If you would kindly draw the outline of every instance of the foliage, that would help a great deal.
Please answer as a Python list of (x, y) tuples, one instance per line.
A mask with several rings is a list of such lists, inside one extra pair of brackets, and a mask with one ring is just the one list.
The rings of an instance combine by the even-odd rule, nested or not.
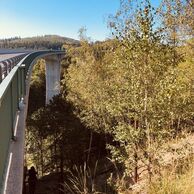
[(61, 49), (63, 44), (78, 46), (79, 46), (79, 41), (69, 38), (59, 36), (55, 35), (46, 35), (44, 36), (40, 36), (28, 38), (22, 38), (18, 37), (5, 39), (1, 39), (0, 42), (0, 48), (12, 48), (33, 49), (50, 49), (59, 50)]
[[(74, 172), (70, 172), (69, 179), (68, 177), (68, 182), (65, 182), (64, 187), (72, 194), (95, 194), (99, 193), (95, 191), (95, 183), (94, 183), (96, 167), (94, 170), (94, 173), (91, 172), (90, 167), (88, 170), (86, 163), (85, 163), (82, 170), (82, 167), (78, 168), (77, 166), (74, 166)], [(97, 165), (96, 166), (97, 168)]]
[(114, 159), (125, 166), (126, 172), (130, 177), (133, 177), (135, 182), (138, 180), (139, 166), (145, 165), (148, 171), (150, 181), (154, 171), (153, 164), (157, 164), (156, 157), (159, 146), (167, 139), (173, 136), (177, 120), (184, 119), (188, 120), (192, 118), (192, 111), (191, 84), (182, 80), (183, 73), (177, 66), (182, 61), (182, 57), (177, 53), (175, 45), (168, 43), (166, 28), (158, 27), (154, 23), (158, 13), (151, 5), (149, 1), (146, 1), (133, 8), (133, 16), (130, 11), (131, 4), (123, 4), (124, 10), (119, 11), (116, 16), (112, 18), (111, 25), (113, 29), (113, 33), (117, 39), (116, 48), (111, 54), (106, 52), (104, 56), (101, 48), (99, 54), (100, 57), (95, 58), (95, 47), (89, 44), (84, 56), (77, 59), (76, 64), (70, 66), (68, 70), (67, 84), (68, 90), (68, 99), (72, 101), (77, 110), (77, 114), (86, 125), (92, 127), (94, 130), (107, 132), (113, 135), (115, 144), (108, 146)]
[[(37, 131), (38, 135), (37, 140), (41, 139), (45, 140), (45, 146), (51, 153), (49, 157), (50, 159), (50, 168), (57, 169), (60, 167), (60, 162), (64, 162), (64, 166), (71, 167), (75, 163), (79, 164), (83, 160), (84, 152), (87, 148), (87, 144), (88, 140), (87, 139), (88, 135), (87, 134), (87, 130), (83, 128), (83, 127), (75, 117), (72, 112), (71, 105), (67, 103), (60, 97), (55, 97), (49, 106), (44, 107), (46, 108), (41, 108), (34, 112), (28, 124), (28, 127), (33, 129)], [(44, 154), (47, 155), (47, 153), (45, 150)], [(72, 155), (72, 150), (74, 151)]]
[[(28, 122), (28, 127), (30, 138), (31, 138), (29, 146), (30, 151), (33, 155), (35, 163), (42, 168), (44, 168), (43, 173), (55, 171), (63, 171), (63, 168), (67, 168), (71, 169), (75, 165), (82, 165), (85, 160), (86, 162), (89, 154), (87, 150), (92, 148), (94, 150), (92, 154), (96, 155), (96, 157), (91, 157), (88, 162), (93, 159), (97, 159), (101, 155), (103, 155), (103, 151), (105, 148), (102, 138), (98, 135), (94, 133), (93, 136), (93, 140), (91, 140), (91, 134), (90, 130), (83, 126), (78, 118), (76, 118), (73, 112), (73, 108), (71, 104), (66, 102), (61, 96), (56, 96), (50, 103), (50, 104), (43, 108), (41, 108), (34, 112)], [(39, 160), (34, 156), (39, 156)], [(36, 149), (38, 145), (39, 149)], [(40, 163), (37, 161), (43, 161)]]
[[(68, 69), (68, 74), (63, 75), (65, 78), (63, 82), (67, 83), (67, 88), (68, 98), (73, 102), (74, 106), (78, 108), (81, 112), (78, 112), (86, 117), (82, 118), (85, 121), (87, 117), (94, 118), (93, 122), (88, 123), (86, 121), (85, 124), (92, 128), (97, 129), (101, 128), (104, 129), (103, 122), (102, 123), (100, 117), (106, 113), (100, 112), (101, 107), (104, 103), (103, 98), (104, 97), (102, 91), (104, 83), (110, 76), (107, 72), (108, 72), (106, 65), (106, 61), (113, 61), (110, 57), (110, 53), (114, 48), (111, 42), (107, 42), (103, 43), (98, 43), (94, 45), (86, 44), (76, 50), (77, 51), (74, 58), (75, 59)], [(88, 115), (83, 115), (86, 113)], [(86, 111), (91, 111), (89, 112)]]
[[(39, 59), (33, 69), (31, 80), (30, 92), (29, 97), (29, 101), (30, 101), (28, 109), (28, 117), (30, 117), (32, 113), (38, 109), (39, 108), (44, 106), (45, 104), (45, 98), (46, 94), (45, 92), (46, 88), (45, 71), (45, 62), (42, 58), (40, 61)], [(35, 99), (37, 100), (34, 100)]]
[(174, 42), (174, 43), (178, 41), (179, 42), (185, 40), (189, 38), (193, 38), (194, 30), (194, 13), (193, 15), (194, 8), (194, 4), (193, 0), (163, 0), (160, 8), (159, 11), (161, 13), (162, 19), (165, 25), (165, 26), (168, 30), (168, 32)]
[[(115, 16), (111, 16), (109, 24), (114, 38), (103, 42), (92, 43), (86, 35), (86, 29), (81, 27), (80, 32), (81, 45), (75, 48), (71, 45), (63, 45), (63, 49), (68, 49), (66, 57), (63, 61), (62, 95), (55, 97), (48, 106), (41, 108), (42, 98), (38, 99), (38, 95), (43, 97), (44, 73), (41, 60), (35, 70), (32, 83), (32, 94), (39, 100), (30, 107), (31, 113), (28, 125), (30, 141), (29, 145), (30, 153), (34, 153), (34, 161), (39, 166), (43, 166), (42, 171), (44, 173), (61, 170), (62, 174), (65, 168), (69, 168), (72, 172), (69, 178), (71, 186), (65, 185), (75, 193), (90, 193), (87, 182), (90, 176), (84, 162), (95, 160), (100, 154), (105, 155), (111, 154), (111, 159), (118, 170), (111, 176), (113, 186), (120, 193), (127, 191), (143, 179), (148, 178), (148, 184), (152, 186), (150, 192), (168, 192), (169, 187), (185, 179), (182, 173), (177, 179), (177, 171), (173, 175), (171, 185), (164, 175), (161, 180), (156, 179), (156, 183), (151, 184), (154, 178), (161, 173), (162, 163), (162, 146), (168, 141), (177, 137), (179, 133), (187, 129), (193, 131), (193, 61), (193, 42), (192, 35), (193, 26), (192, 15), (193, 5), (192, 1), (170, 0), (164, 0), (159, 8), (154, 8), (148, 0), (142, 2), (122, 0), (120, 9)], [(177, 187), (168, 193), (183, 191)], [(73, 171), (73, 165), (82, 166)], [(183, 160), (179, 157), (177, 164)], [(173, 149), (168, 152), (175, 154)], [(108, 144), (105, 151), (105, 141)], [(163, 189), (159, 189), (162, 184)]]
[[(191, 194), (194, 192), (193, 175), (193, 170), (194, 172), (193, 166), (193, 162), (191, 159), (189, 166), (189, 168), (181, 174), (176, 174), (172, 173), (173, 171), (174, 173), (174, 169), (171, 169), (171, 172), (169, 174), (170, 170), (166, 171), (164, 171), (161, 177), (153, 182), (150, 187), (148, 193), (151, 194), (161, 194), (165, 193), (172, 194)], [(186, 165), (188, 164), (184, 164), (184, 161), (181, 161), (182, 164), (180, 165)]]
[(81, 43), (85, 42), (89, 42), (90, 40), (89, 36), (88, 38), (86, 34), (87, 32), (86, 26), (85, 28), (84, 26), (80, 28), (78, 32), (79, 35), (79, 39)]

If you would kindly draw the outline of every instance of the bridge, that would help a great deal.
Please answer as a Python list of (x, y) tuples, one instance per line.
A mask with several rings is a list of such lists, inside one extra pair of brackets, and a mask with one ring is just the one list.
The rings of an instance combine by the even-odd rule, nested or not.
[(41, 58), (45, 59), (46, 63), (46, 95), (45, 104), (49, 103), (53, 96), (58, 94), (60, 91), (60, 63), (65, 53), (64, 51), (20, 51), (14, 50), (16, 51), (0, 52), (0, 194), (22, 194), (23, 179), (24, 155), (25, 126), (26, 115), (27, 115), (29, 91), (30, 87), (30, 80), (32, 72), (33, 67), (37, 60)]

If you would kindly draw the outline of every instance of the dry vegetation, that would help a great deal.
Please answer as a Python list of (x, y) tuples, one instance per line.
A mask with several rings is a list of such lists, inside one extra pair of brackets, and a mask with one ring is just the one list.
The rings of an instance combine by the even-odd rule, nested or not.
[[(37, 166), (40, 174), (59, 173), (59, 181), (62, 192), (68, 188), (69, 193), (86, 194), (104, 193), (109, 194), (145, 193), (150, 194), (189, 194), (194, 193), (193, 157), (194, 143), (193, 129), (194, 109), (194, 101), (193, 88), (194, 60), (193, 55), (194, 49), (193, 26), (194, 16), (193, 12), (194, 6), (193, 1), (169, 0), (164, 0), (159, 8), (154, 8), (148, 0), (141, 2), (122, 0), (120, 9), (115, 16), (110, 17), (110, 26), (113, 34), (113, 38), (104, 42), (92, 43), (86, 35), (86, 29), (80, 29), (81, 46), (77, 47), (66, 45), (62, 47), (68, 50), (62, 65), (63, 69), (61, 94), (53, 99), (49, 105), (44, 107), (42, 99), (33, 104), (29, 111), (28, 130), (28, 153), (32, 162)], [(44, 63), (43, 60), (35, 70), (35, 76), (33, 77), (31, 99), (35, 95), (44, 96), (44, 81), (43, 70), (40, 65)], [(97, 181), (102, 175), (107, 178), (100, 182)], [(95, 171), (96, 160), (100, 163)], [(69, 179), (65, 172), (70, 172)], [(101, 172), (95, 175), (94, 171)], [(102, 185), (101, 189), (95, 186)], [(38, 150), (35, 155), (33, 150)], [(109, 158), (109, 163), (105, 159)]]

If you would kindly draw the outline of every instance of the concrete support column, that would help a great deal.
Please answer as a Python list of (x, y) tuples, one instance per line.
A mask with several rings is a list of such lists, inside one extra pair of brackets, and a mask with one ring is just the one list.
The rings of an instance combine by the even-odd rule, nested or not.
[(59, 94), (60, 92), (60, 70), (61, 72), (60, 63), (60, 55), (52, 55), (44, 58), (46, 62), (46, 104), (50, 103), (49, 102), (54, 96)]

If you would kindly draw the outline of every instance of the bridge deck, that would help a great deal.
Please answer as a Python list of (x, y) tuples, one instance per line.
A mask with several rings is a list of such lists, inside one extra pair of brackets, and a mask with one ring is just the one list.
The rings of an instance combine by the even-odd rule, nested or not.
[(24, 109), (18, 112), (18, 121), (16, 118), (16, 129), (15, 127), (16, 140), (11, 142), (9, 154), (9, 162), (7, 170), (6, 178), (6, 182), (4, 190), (4, 194), (22, 194), (23, 176), (23, 167), (24, 159), (23, 161), (24, 154), (24, 150), (25, 126), (25, 109)]

